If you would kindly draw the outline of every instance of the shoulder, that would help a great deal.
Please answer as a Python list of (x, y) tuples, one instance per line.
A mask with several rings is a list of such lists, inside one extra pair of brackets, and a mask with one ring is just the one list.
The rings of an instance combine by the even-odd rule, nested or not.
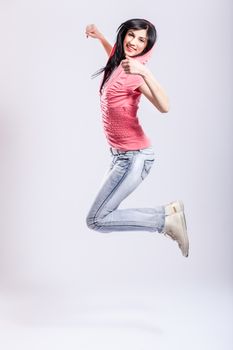
[(145, 82), (141, 75), (135, 74), (125, 74), (127, 75), (126, 82), (127, 88), (134, 90), (139, 88), (141, 85), (145, 83)]

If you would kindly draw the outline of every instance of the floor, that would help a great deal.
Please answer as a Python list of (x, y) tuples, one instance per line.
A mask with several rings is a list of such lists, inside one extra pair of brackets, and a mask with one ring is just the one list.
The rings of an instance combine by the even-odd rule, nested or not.
[(106, 292), (78, 294), (44, 292), (36, 293), (15, 293), (0, 292), (0, 349), (5, 350), (35, 350), (39, 349), (48, 350), (71, 350), (75, 349), (90, 350), (153, 350), (157, 349), (162, 350), (195, 350), (232, 350), (233, 338), (233, 306), (232, 289), (215, 287), (204, 288), (196, 287), (185, 288), (175, 286), (163, 290), (159, 289), (149, 294), (142, 290), (132, 295), (132, 292)]

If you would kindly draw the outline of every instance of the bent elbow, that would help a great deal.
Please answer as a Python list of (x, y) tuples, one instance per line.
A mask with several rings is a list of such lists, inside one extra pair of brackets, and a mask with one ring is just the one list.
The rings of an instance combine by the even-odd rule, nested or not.
[(170, 105), (169, 100), (167, 97), (166, 102), (165, 100), (161, 109), (161, 112), (164, 113), (168, 113), (170, 109)]
[(163, 105), (165, 106), (154, 104), (155, 107), (162, 113), (168, 113), (170, 109), (169, 106), (170, 105)]
[(169, 105), (167, 103), (167, 105), (160, 109), (161, 113), (168, 113), (170, 109)]
[(162, 113), (168, 113), (169, 112), (169, 108), (168, 107), (166, 108), (161, 108), (158, 110)]

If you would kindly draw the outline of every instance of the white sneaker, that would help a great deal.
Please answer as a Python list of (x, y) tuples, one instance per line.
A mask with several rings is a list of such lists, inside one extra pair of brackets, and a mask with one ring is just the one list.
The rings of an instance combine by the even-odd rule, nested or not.
[(165, 224), (163, 232), (166, 236), (167, 235), (177, 242), (181, 251), (183, 255), (183, 256), (188, 257), (189, 251), (189, 242), (188, 238), (186, 225), (185, 216), (183, 211), (170, 215), (165, 217)]
[(165, 214), (167, 215), (171, 215), (181, 211), (184, 211), (184, 205), (182, 201), (180, 200), (176, 200), (178, 201), (174, 201), (165, 206)]

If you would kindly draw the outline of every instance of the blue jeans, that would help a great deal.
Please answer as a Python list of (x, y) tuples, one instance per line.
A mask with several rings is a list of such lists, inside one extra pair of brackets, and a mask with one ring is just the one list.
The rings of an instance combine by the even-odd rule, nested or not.
[(141, 208), (117, 209), (120, 204), (147, 176), (155, 160), (154, 149), (150, 147), (143, 149), (131, 151), (120, 151), (111, 147), (110, 149), (112, 160), (109, 168), (106, 172), (99, 190), (86, 218), (86, 222), (89, 228), (98, 231), (107, 233), (114, 231), (154, 231), (162, 232), (165, 221), (165, 206), (157, 206), (153, 208)]

